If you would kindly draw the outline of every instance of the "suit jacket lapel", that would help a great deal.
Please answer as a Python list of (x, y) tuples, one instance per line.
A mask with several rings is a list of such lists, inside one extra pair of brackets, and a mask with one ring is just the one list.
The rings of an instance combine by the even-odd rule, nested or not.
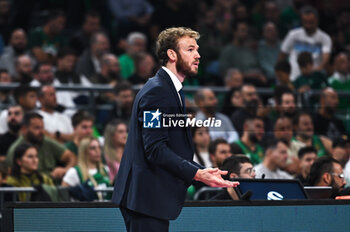
[[(182, 114), (184, 114), (184, 110), (180, 101), (178, 94), (172, 81), (170, 77), (167, 72), (163, 69), (161, 68), (158, 72), (159, 77), (166, 81), (173, 95), (173, 96), (176, 100), (179, 108)], [(193, 143), (191, 142), (192, 140), (191, 132), (189, 127), (185, 127), (186, 133), (190, 146), (191, 147), (193, 152), (191, 153), (194, 153)], [(187, 116), (183, 119), (187, 120)]]
[(167, 72), (163, 69), (162, 68), (158, 71), (158, 75), (164, 80), (165, 80), (169, 87), (171, 91), (173, 96), (176, 100), (178, 106), (182, 114), (183, 113), (184, 113), (182, 105), (179, 98), (178, 92), (177, 92), (173, 83), (170, 77)]

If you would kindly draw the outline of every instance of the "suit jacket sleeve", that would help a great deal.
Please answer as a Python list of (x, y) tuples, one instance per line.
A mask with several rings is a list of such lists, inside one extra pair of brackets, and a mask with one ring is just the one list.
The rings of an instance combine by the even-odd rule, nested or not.
[[(198, 169), (198, 166), (189, 161), (190, 157), (186, 155), (191, 153), (191, 151), (186, 151), (182, 154), (177, 154), (168, 146), (169, 138), (168, 134), (170, 130), (179, 130), (179, 128), (142, 128), (142, 136), (146, 158), (149, 162), (162, 168), (185, 181), (186, 183), (190, 184)], [(165, 93), (164, 89), (159, 87), (160, 88), (154, 88), (142, 97), (139, 104), (138, 120), (139, 120), (141, 126), (143, 121), (143, 112), (146, 110), (160, 110), (160, 112), (164, 113), (169, 111), (169, 104), (173, 99), (170, 98), (170, 93)], [(186, 136), (186, 132), (181, 135)], [(185, 158), (189, 157), (189, 159)]]

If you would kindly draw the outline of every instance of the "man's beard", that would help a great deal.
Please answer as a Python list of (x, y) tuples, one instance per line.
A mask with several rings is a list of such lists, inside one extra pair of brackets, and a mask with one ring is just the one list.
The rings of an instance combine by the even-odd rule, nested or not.
[(109, 70), (108, 75), (110, 81), (119, 80), (120, 78), (120, 76), (118, 72), (110, 71)]
[(197, 75), (198, 71), (199, 70), (193, 71), (192, 71), (190, 66), (185, 63), (181, 56), (177, 51), (176, 54), (177, 52), (178, 61), (176, 63), (176, 68), (178, 72), (184, 74), (186, 76), (193, 76)]
[(12, 133), (17, 134), (21, 127), (21, 124), (16, 122), (8, 122), (8, 126), (11, 132), (14, 132)]
[(211, 115), (215, 115), (215, 113), (217, 109), (217, 107), (215, 106), (206, 106), (205, 109), (207, 113)]
[(251, 100), (249, 101), (245, 101), (244, 103), (245, 107), (244, 107), (246, 110), (247, 111), (253, 116), (255, 116), (257, 112), (259, 105), (259, 104), (258, 100)]
[(304, 132), (300, 132), (299, 135), (303, 140), (307, 140), (312, 138), (312, 136), (310, 136)]
[(286, 116), (290, 118), (292, 118), (296, 115), (295, 114), (296, 111), (291, 111), (293, 112), (289, 111), (285, 111), (284, 114)]
[(344, 186), (340, 187), (338, 187), (336, 186), (334, 178), (333, 178), (331, 182), (332, 190), (331, 196), (330, 198), (334, 199), (335, 197), (339, 195), (341, 191), (340, 190), (341, 187), (343, 190)]
[(20, 79), (21, 77), (20, 82), (23, 84), (28, 84), (33, 80), (32, 76), (26, 73), (22, 73), (21, 71), (20, 75)]
[(17, 56), (20, 55), (24, 54), (24, 53), (26, 49), (27, 48), (23, 47), (13, 46), (13, 49), (15, 53)]
[(259, 142), (259, 140), (254, 132), (249, 132), (249, 136), (248, 134), (249, 139), (253, 144), (254, 142), (254, 144)]
[(38, 137), (33, 134), (29, 132), (27, 134), (27, 138), (28, 142), (29, 142), (34, 145), (39, 145), (39, 147), (42, 143), (44, 138), (43, 135), (39, 136)]
[(336, 108), (332, 106), (327, 106), (326, 105), (325, 110), (327, 113), (327, 114), (331, 115), (335, 115), (334, 114), (336, 110)]

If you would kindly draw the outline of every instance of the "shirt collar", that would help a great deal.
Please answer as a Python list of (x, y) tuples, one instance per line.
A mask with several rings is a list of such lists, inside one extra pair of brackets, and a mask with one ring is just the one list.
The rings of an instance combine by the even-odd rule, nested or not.
[(177, 92), (179, 92), (182, 88), (183, 87), (182, 84), (173, 72), (164, 66), (161, 67), (167, 72), (171, 79), (174, 85)]

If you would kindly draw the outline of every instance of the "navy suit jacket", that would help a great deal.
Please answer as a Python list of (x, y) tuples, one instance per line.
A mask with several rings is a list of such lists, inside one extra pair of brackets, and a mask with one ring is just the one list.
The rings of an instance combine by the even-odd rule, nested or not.
[(154, 217), (167, 220), (175, 219), (180, 214), (186, 194), (186, 191), (197, 171), (201, 166), (193, 162), (193, 156), (194, 152), (193, 147), (192, 140), (189, 128), (176, 128), (172, 127), (152, 128), (143, 128), (143, 111), (154, 110), (159, 109), (160, 112), (170, 114), (184, 113), (175, 87), (170, 77), (165, 70), (161, 68), (154, 77), (150, 79), (139, 92), (135, 98), (131, 117), (129, 125), (129, 132), (127, 142), (115, 184), (112, 200), (116, 204), (137, 212)]

